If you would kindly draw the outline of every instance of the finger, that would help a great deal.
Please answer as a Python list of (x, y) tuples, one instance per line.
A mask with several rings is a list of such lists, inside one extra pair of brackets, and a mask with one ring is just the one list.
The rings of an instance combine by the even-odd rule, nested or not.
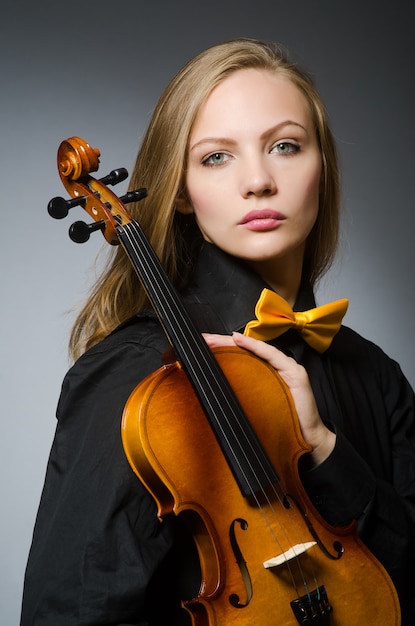
[(257, 356), (267, 361), (277, 369), (281, 369), (290, 365), (294, 361), (277, 348), (268, 344), (263, 341), (249, 337), (235, 331), (232, 336), (233, 342), (238, 346), (246, 349), (253, 353)]
[(221, 347), (226, 346), (230, 346), (234, 347), (235, 343), (233, 340), (232, 336), (228, 335), (224, 335), (207, 333), (202, 333), (203, 337), (210, 348)]
[(304, 385), (308, 381), (308, 377), (303, 366), (299, 365), (293, 358), (288, 356), (283, 352), (277, 348), (260, 340), (237, 333), (233, 333), (232, 337), (235, 344), (240, 347), (248, 350), (260, 358), (267, 362), (276, 369), (290, 388), (296, 387)]

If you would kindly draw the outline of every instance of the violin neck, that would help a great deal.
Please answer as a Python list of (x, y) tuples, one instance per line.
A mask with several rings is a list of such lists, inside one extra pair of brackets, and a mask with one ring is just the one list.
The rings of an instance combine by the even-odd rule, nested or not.
[(241, 491), (244, 496), (250, 496), (265, 489), (279, 480), (275, 470), (258, 440), (238, 401), (216, 360), (202, 336), (195, 327), (179, 295), (166, 274), (154, 250), (148, 241), (139, 223), (133, 220), (126, 224), (117, 228), (117, 234), (141, 281), (149, 299), (180, 362), (191, 382)]

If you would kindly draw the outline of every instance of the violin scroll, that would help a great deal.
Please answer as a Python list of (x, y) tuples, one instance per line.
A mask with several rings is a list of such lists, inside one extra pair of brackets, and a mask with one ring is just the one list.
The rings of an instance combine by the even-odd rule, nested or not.
[(97, 171), (99, 167), (100, 150), (97, 148), (92, 148), (89, 143), (78, 137), (73, 137), (60, 144), (58, 151), (58, 169), (61, 177), (77, 180), (82, 177), (88, 176), (92, 172)]
[(76, 222), (69, 228), (69, 234), (72, 240), (78, 243), (82, 243), (88, 240), (91, 233), (97, 230), (101, 230), (106, 240), (113, 245), (119, 245), (117, 228), (130, 222), (133, 218), (126, 208), (124, 204), (141, 200), (148, 194), (145, 188), (129, 192), (120, 198), (106, 186), (118, 184), (128, 177), (128, 172), (124, 167), (113, 170), (106, 176), (100, 179), (96, 179), (91, 176), (91, 172), (98, 171), (99, 165), (100, 149), (92, 148), (89, 143), (79, 137), (75, 136), (64, 141), (60, 144), (57, 157), (58, 169), (61, 180), (72, 199), (67, 200), (61, 197), (53, 198), (48, 205), (48, 212), (54, 219), (61, 219), (67, 216), (70, 209), (76, 206), (82, 206), (93, 219), (95, 223), (87, 224), (81, 221)]

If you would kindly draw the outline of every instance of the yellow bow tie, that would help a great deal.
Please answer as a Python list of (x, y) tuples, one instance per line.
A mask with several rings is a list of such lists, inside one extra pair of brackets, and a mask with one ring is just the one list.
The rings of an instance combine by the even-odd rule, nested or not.
[(251, 321), (246, 325), (244, 334), (264, 341), (276, 338), (291, 328), (296, 328), (301, 335), (310, 346), (320, 352), (326, 351), (340, 328), (342, 320), (348, 308), (348, 299), (343, 299), (303, 312), (294, 312), (286, 300), (274, 292), (264, 288), (256, 305), (255, 312), (257, 319)]

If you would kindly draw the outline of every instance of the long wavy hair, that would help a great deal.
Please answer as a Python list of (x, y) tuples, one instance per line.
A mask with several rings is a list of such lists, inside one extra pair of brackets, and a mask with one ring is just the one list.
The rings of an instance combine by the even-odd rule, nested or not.
[[(186, 283), (193, 264), (200, 236), (192, 216), (184, 216), (175, 210), (176, 201), (186, 193), (185, 182), (189, 138), (198, 113), (214, 88), (235, 71), (251, 68), (262, 69), (275, 73), (291, 81), (304, 95), (309, 105), (322, 158), (322, 176), (318, 218), (307, 239), (303, 267), (303, 276), (313, 284), (323, 275), (333, 261), (338, 241), (339, 215), (339, 176), (335, 144), (324, 105), (309, 75), (291, 61), (283, 49), (275, 44), (249, 39), (236, 39), (213, 46), (192, 59), (171, 81), (162, 94), (156, 106), (141, 145), (130, 181), (130, 189), (146, 186), (149, 197), (128, 207), (134, 218), (138, 219), (172, 282), (180, 289)], [(124, 321), (149, 305), (144, 289), (123, 249), (118, 246), (108, 265), (96, 282), (72, 329), (69, 348), (73, 359), (78, 358), (84, 351), (100, 341)]]

